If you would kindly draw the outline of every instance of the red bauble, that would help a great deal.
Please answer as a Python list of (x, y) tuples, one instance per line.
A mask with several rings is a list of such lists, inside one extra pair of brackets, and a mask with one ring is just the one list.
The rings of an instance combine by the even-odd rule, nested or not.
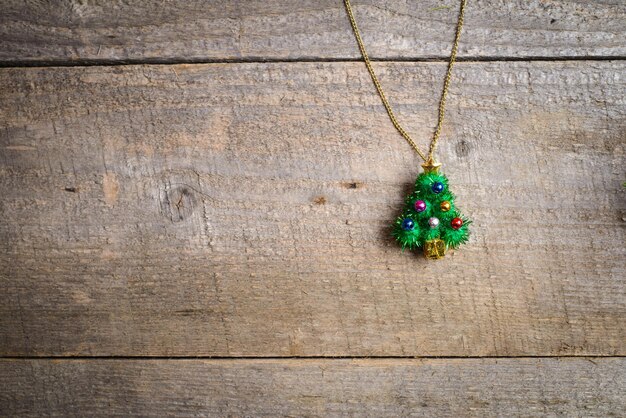
[(451, 223), (451, 227), (455, 230), (457, 230), (461, 228), (463, 224), (463, 220), (461, 218), (455, 217), (457, 218), (452, 219)]

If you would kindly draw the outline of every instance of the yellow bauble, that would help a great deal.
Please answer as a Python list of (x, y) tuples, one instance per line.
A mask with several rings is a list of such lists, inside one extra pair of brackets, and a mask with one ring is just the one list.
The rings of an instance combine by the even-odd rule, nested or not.
[(451, 207), (451, 206), (449, 201), (443, 201), (440, 205), (441, 210), (445, 212), (449, 211)]

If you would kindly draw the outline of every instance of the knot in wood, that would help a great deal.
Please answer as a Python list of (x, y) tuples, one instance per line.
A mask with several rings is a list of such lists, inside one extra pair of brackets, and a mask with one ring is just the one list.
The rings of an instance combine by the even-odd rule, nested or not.
[(196, 199), (194, 191), (189, 187), (185, 185), (177, 185), (167, 188), (161, 195), (161, 210), (164, 216), (168, 217), (173, 222), (181, 222), (191, 217), (196, 206)]

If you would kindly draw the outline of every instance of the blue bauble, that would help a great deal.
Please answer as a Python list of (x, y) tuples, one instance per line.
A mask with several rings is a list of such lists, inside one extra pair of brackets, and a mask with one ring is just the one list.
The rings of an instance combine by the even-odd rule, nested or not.
[(402, 222), (402, 229), (406, 231), (410, 231), (414, 229), (415, 225), (413, 220), (409, 218), (405, 218)]
[(437, 194), (441, 193), (444, 189), (444, 184), (440, 182), (436, 182), (432, 184), (431, 189), (433, 193)]

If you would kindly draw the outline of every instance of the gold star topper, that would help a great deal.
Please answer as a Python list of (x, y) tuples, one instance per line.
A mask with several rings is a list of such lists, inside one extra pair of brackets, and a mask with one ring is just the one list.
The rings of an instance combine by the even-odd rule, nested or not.
[(431, 158), (429, 158), (426, 162), (422, 164), (425, 173), (438, 173), (440, 168), (442, 164), (438, 162), (436, 162)]

